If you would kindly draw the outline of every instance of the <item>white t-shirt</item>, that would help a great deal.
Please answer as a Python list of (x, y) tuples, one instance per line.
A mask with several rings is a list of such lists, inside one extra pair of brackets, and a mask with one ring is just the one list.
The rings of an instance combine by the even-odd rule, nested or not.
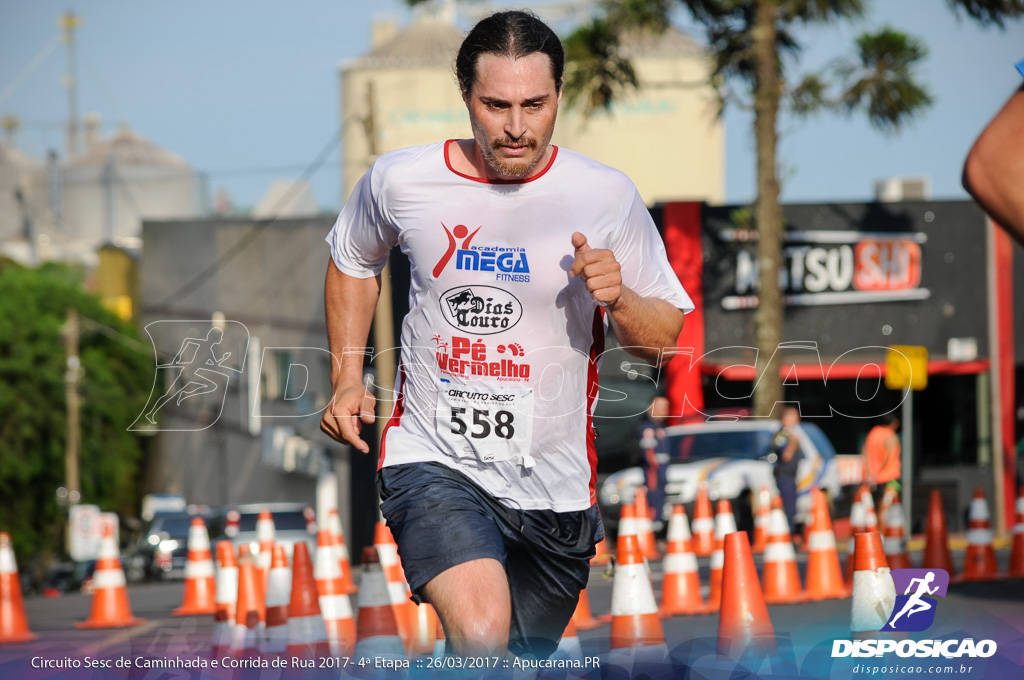
[(380, 466), (429, 461), (456, 468), (510, 507), (564, 511), (585, 510), (595, 502), (596, 458), (591, 417), (597, 393), (597, 366), (604, 342), (603, 311), (591, 298), (582, 280), (567, 275), (575, 254), (570, 235), (579, 230), (593, 248), (609, 248), (621, 264), (623, 283), (641, 296), (662, 298), (688, 313), (694, 306), (669, 265), (658, 232), (634, 185), (624, 174), (571, 151), (556, 148), (544, 171), (524, 181), (486, 181), (455, 172), (448, 159), (449, 142), (388, 152), (361, 178), (327, 239), (339, 271), (364, 279), (380, 273), (396, 243), (411, 262), (410, 310), (403, 323), (395, 410), (382, 437)]

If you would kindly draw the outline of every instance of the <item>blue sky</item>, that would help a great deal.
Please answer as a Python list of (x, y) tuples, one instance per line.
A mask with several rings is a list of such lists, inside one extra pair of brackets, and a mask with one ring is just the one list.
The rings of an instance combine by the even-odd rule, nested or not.
[[(84, 21), (77, 34), (79, 53), (79, 112), (99, 111), (108, 132), (120, 121), (181, 156), (210, 177), (211, 191), (226, 187), (238, 205), (253, 204), (272, 180), (297, 177), (337, 132), (339, 117), (337, 65), (368, 50), (372, 17), (390, 14), (405, 20), (409, 16), (401, 0), (298, 0), (286, 3), (265, 0), (171, 1), (0, 0), (0, 116), (12, 114), (23, 120), (15, 143), (39, 159), (52, 147), (63, 151), (62, 121), (68, 108), (61, 83), (65, 53), (59, 44), (15, 90), (9, 87), (57, 34), (59, 16), (70, 8)], [(956, 19), (944, 0), (876, 0), (866, 18), (858, 23), (804, 31), (805, 48), (799, 69), (817, 68), (850, 48), (855, 34), (887, 24), (920, 37), (931, 52), (918, 74), (937, 100), (933, 108), (896, 137), (874, 131), (864, 119), (824, 115), (805, 121), (783, 120), (780, 151), (784, 201), (870, 200), (875, 179), (895, 175), (928, 175), (936, 198), (965, 198), (959, 179), (963, 157), (983, 125), (1022, 82), (1012, 64), (1024, 58), (1024, 23), (984, 31), (965, 18)], [(726, 113), (726, 198), (733, 203), (754, 198), (754, 149), (750, 115), (737, 109)], [(336, 148), (312, 179), (319, 205), (336, 210), (340, 201), (339, 161)]]

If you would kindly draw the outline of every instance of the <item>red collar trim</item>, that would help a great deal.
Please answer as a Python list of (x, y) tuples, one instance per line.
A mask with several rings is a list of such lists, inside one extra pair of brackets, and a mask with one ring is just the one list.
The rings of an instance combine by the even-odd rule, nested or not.
[(460, 177), (484, 184), (522, 184), (531, 182), (536, 180), (543, 176), (552, 166), (558, 153), (558, 147), (552, 144), (552, 154), (546, 166), (537, 174), (528, 178), (520, 180), (512, 179), (507, 180), (501, 179), (491, 179), (475, 177), (455, 170), (450, 161), (449, 146), (452, 142), (459, 141), (454, 139), (448, 139), (444, 145), (444, 157), (445, 163), (449, 170)]

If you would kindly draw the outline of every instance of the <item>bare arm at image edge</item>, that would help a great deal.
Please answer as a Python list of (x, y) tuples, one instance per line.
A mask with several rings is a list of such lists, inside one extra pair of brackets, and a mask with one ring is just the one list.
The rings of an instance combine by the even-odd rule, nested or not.
[(962, 181), (965, 188), (997, 224), (1008, 232), (1019, 244), (1024, 245), (1024, 86), (1022, 86), (987, 125), (971, 149), (965, 162)]
[(343, 274), (331, 259), (328, 264), (325, 282), (325, 304), (329, 348), (333, 358), (331, 376), (333, 397), (321, 420), (321, 430), (338, 441), (350, 444), (363, 453), (369, 453), (369, 447), (360, 437), (362, 423), (373, 423), (374, 417), (375, 399), (362, 382), (365, 351), (369, 332), (380, 290), (380, 275), (363, 279)]

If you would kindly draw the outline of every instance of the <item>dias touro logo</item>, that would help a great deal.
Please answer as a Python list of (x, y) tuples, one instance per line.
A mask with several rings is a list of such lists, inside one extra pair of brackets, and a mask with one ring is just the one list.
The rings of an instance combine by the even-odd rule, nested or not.
[(472, 241), (482, 226), (471, 232), (467, 226), (460, 224), (451, 229), (441, 223), (448, 240), (448, 245), (445, 252), (435, 266), (432, 272), (434, 278), (438, 278), (454, 257), (456, 270), (487, 272), (495, 272), (495, 281), (526, 283), (530, 281), (530, 271), (525, 248), (510, 246), (473, 246)]
[(503, 332), (515, 326), (522, 317), (522, 305), (514, 295), (501, 289), (489, 286), (461, 286), (449, 290), (442, 294), (440, 301), (441, 311), (447, 322), (457, 329), (482, 335), (489, 335)]

